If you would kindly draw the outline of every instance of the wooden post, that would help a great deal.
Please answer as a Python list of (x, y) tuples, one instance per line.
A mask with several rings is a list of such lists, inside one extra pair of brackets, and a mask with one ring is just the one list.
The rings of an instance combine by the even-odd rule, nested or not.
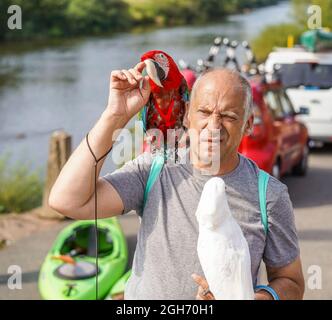
[(41, 209), (39, 212), (39, 216), (43, 218), (53, 218), (64, 219), (65, 217), (52, 209), (48, 205), (48, 200), (51, 189), (57, 178), (62, 168), (71, 155), (71, 136), (63, 131), (56, 131), (52, 133), (50, 140), (48, 160), (47, 167), (47, 172), (44, 190), (43, 195), (43, 204)]

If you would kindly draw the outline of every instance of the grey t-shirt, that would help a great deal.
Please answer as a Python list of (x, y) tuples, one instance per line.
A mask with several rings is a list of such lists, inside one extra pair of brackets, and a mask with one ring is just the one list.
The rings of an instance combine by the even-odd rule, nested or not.
[[(125, 289), (125, 299), (141, 299), (145, 300), (158, 299), (195, 299), (197, 291), (197, 286), (191, 278), (192, 273), (204, 275), (197, 254), (198, 224), (195, 214), (204, 184), (211, 176), (204, 175), (194, 168), (188, 160), (185, 164), (166, 163), (150, 192), (143, 211), (143, 196), (151, 165), (151, 155), (144, 154), (131, 161), (127, 162), (123, 167), (102, 177), (111, 183), (118, 192), (124, 203), (124, 214), (134, 209), (141, 218), (141, 221), (133, 263), (132, 272)], [(251, 266), (253, 285), (255, 285), (261, 260), (267, 265), (273, 267), (280, 267), (291, 263), (299, 254), (299, 248), (292, 206), (288, 193), (287, 187), (275, 178), (270, 177), (267, 190), (267, 209), (269, 230), (266, 237), (261, 220), (258, 192), (258, 168), (254, 162), (240, 155), (240, 161), (238, 166), (228, 174), (221, 176), (225, 182), (227, 198), (233, 215), (239, 224), (248, 243), (251, 257)]]

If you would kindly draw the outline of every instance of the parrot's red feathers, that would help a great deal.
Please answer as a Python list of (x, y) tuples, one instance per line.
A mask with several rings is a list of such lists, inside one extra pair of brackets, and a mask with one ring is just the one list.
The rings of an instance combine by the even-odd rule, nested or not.
[[(157, 137), (151, 142), (159, 149), (161, 142), (164, 142), (167, 137), (167, 129), (183, 129), (183, 120), (185, 112), (185, 105), (189, 98), (189, 93), (186, 81), (173, 59), (165, 52), (157, 50), (153, 50), (142, 55), (141, 61), (152, 60), (152, 65), (153, 69), (155, 66), (155, 73), (151, 73), (151, 68), (149, 72), (151, 74), (150, 79), (151, 93), (148, 103), (141, 112), (141, 116), (145, 130), (154, 129), (159, 129), (163, 136), (163, 140)], [(156, 81), (160, 81), (162, 87), (158, 86), (151, 78), (152, 77), (157, 77)], [(167, 143), (167, 147), (169, 147), (170, 143)], [(146, 146), (144, 149), (149, 150)], [(180, 133), (175, 135), (180, 135)]]

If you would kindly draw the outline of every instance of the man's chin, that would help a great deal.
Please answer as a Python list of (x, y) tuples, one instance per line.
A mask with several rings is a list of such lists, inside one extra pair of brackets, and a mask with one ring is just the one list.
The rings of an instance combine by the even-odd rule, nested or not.
[(204, 153), (201, 153), (196, 162), (197, 167), (201, 170), (203, 174), (206, 172), (206, 174), (213, 175), (217, 174), (220, 170), (220, 166), (221, 160), (220, 153), (208, 152)]

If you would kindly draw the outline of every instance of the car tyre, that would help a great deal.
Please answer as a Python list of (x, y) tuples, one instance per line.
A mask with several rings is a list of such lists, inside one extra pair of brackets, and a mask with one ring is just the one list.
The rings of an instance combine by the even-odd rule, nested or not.
[(281, 176), (280, 169), (280, 162), (278, 159), (274, 165), (273, 164), (272, 171), (272, 176), (279, 180), (280, 180)]
[(294, 166), (292, 172), (294, 175), (301, 176), (305, 176), (307, 172), (308, 166), (309, 149), (310, 148), (306, 145), (303, 150), (302, 156), (298, 164)]

